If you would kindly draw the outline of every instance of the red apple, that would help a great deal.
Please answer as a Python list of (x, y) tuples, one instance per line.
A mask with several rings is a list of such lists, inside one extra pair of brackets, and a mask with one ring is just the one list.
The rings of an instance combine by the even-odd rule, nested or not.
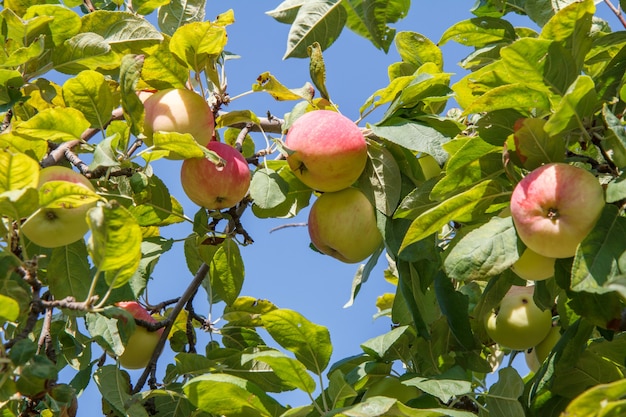
[(318, 110), (306, 113), (298, 118), (289, 129), (285, 141), (286, 147), (293, 152), (287, 156), (287, 161), (296, 176), (306, 185), (316, 190), (326, 192), (338, 191), (350, 186), (359, 178), (365, 167), (367, 159), (367, 145), (363, 134), (358, 126), (346, 117), (336, 112), (328, 110)]
[(539, 344), (550, 332), (552, 321), (551, 310), (541, 310), (533, 301), (534, 286), (512, 286), (495, 310), (485, 318), (485, 326), (487, 333), (495, 342), (504, 347), (516, 350), (526, 350)]
[(519, 238), (532, 250), (548, 258), (566, 258), (574, 256), (578, 246), (595, 225), (605, 204), (603, 188), (593, 174), (584, 169), (563, 163), (551, 163), (537, 168), (524, 177), (514, 189), (510, 203), (511, 213)]
[(313, 204), (310, 211), (308, 221), (308, 230), (313, 245), (321, 252), (347, 263), (357, 263), (369, 257), (382, 243), (383, 239), (378, 229), (374, 207), (363, 193), (355, 188), (347, 188), (340, 191), (322, 194)]
[(190, 133), (199, 144), (206, 146), (212, 138), (214, 131), (214, 115), (209, 105), (200, 95), (193, 91), (185, 89), (167, 89), (155, 93), (144, 99), (144, 106), (145, 110), (144, 125), (145, 142), (148, 146), (152, 146), (152, 134), (158, 131), (167, 132)]
[[(86, 219), (86, 214), (89, 209), (95, 206), (96, 202), (95, 201), (75, 207), (57, 208), (40, 208), (21, 225), (21, 232), (30, 240), (41, 247), (52, 248), (68, 245), (82, 238), (89, 229)], [(52, 166), (41, 169), (39, 179), (39, 189), (51, 181), (65, 181), (77, 184), (91, 191), (95, 191), (93, 186), (87, 178), (70, 168), (62, 166)]]
[(195, 158), (187, 159), (183, 162), (181, 170), (181, 184), (186, 195), (195, 203), (208, 209), (215, 210), (232, 207), (244, 198), (249, 188), (251, 176), (248, 164), (239, 151), (228, 145), (220, 142), (211, 141), (207, 147), (218, 154), (225, 161), (225, 165), (217, 165), (205, 158)]
[[(130, 369), (136, 369), (145, 368), (148, 364), (164, 329), (162, 328), (156, 331), (149, 331), (144, 327), (137, 325), (134, 332), (127, 341), (124, 352), (119, 357), (120, 365), (125, 368)], [(158, 323), (144, 307), (135, 301), (128, 301), (126, 302), (119, 302), (115, 305), (126, 310), (135, 318), (150, 323)]]

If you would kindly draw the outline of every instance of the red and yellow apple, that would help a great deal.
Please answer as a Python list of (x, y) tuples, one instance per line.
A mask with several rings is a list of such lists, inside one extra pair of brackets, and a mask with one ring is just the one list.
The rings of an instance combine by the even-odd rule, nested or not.
[[(134, 331), (127, 341), (124, 352), (119, 357), (119, 361), (121, 366), (127, 369), (138, 369), (145, 368), (148, 364), (163, 332), (163, 328), (154, 331), (150, 331), (144, 327), (137, 325)], [(153, 324), (157, 322), (143, 306), (135, 301), (116, 302), (116, 306), (122, 308), (128, 312), (135, 318)]]
[(146, 94), (142, 97), (145, 111), (144, 124), (145, 143), (149, 146), (153, 145), (152, 137), (154, 132), (167, 132), (190, 133), (198, 143), (205, 146), (211, 141), (214, 131), (214, 116), (210, 107), (203, 97), (191, 90), (185, 89), (165, 89), (148, 96)]
[(518, 236), (530, 249), (541, 255), (551, 258), (566, 258), (574, 256), (578, 246), (592, 229), (597, 221), (605, 204), (603, 188), (593, 174), (584, 169), (563, 163), (552, 163), (541, 166), (529, 173), (518, 183), (513, 192), (510, 203), (511, 213)]
[(503, 298), (496, 309), (486, 316), (485, 327), (488, 335), (500, 346), (515, 350), (526, 350), (539, 344), (550, 332), (552, 321), (551, 310), (541, 310), (533, 300), (534, 286), (512, 286)]
[(304, 184), (313, 189), (324, 192), (332, 192), (341, 190), (350, 186), (358, 179), (365, 167), (367, 160), (367, 146), (364, 135), (356, 124), (346, 117), (336, 112), (329, 110), (316, 110), (305, 114), (296, 119), (289, 129), (286, 136), (285, 145), (291, 153), (287, 157), (287, 162), (294, 173)]
[(321, 252), (347, 263), (357, 263), (369, 257), (382, 243), (383, 239), (377, 225), (375, 209), (365, 195), (359, 190), (355, 188), (347, 188), (340, 191), (324, 193), (312, 204), (308, 220), (308, 230), (313, 245)]
[(554, 347), (558, 342), (561, 336), (560, 330), (560, 326), (553, 326), (547, 336), (536, 346), (530, 349), (525, 352), (525, 357), (527, 365), (531, 371), (536, 372), (544, 361), (545, 361)]
[[(65, 207), (61, 208), (41, 207), (22, 224), (21, 231), (27, 238), (37, 245), (48, 248), (53, 248), (68, 245), (82, 238), (89, 229), (86, 219), (86, 214), (89, 209), (95, 206), (96, 202), (92, 201), (75, 207)], [(70, 168), (62, 166), (52, 166), (41, 169), (39, 177), (39, 190), (51, 181), (64, 181), (79, 185), (91, 191), (95, 191), (93, 186), (87, 178)]]
[(249, 188), (251, 176), (247, 161), (235, 148), (221, 142), (211, 141), (207, 147), (218, 155), (224, 160), (226, 164), (216, 164), (205, 158), (195, 158), (187, 159), (183, 162), (181, 170), (181, 183), (184, 191), (191, 201), (207, 209), (216, 210), (232, 207), (244, 198)]
[(539, 254), (529, 248), (526, 248), (518, 259), (511, 267), (514, 273), (525, 280), (536, 281), (544, 280), (554, 276), (556, 258), (549, 258)]

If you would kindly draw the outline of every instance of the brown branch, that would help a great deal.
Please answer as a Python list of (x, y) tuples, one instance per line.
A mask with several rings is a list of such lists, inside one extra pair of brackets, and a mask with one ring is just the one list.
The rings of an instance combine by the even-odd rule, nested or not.
[[(253, 123), (250, 129), (251, 132), (262, 132), (280, 134), (282, 133), (283, 126), (284, 124), (284, 120), (276, 117), (268, 113), (268, 116), (263, 118), (259, 118), (259, 124)], [(238, 122), (228, 126), (235, 128), (243, 129), (247, 126), (249, 122)], [(226, 114), (226, 112), (221, 112), (218, 114)]]
[(621, 8), (617, 7), (609, 0), (604, 0), (604, 2), (615, 15), (625, 28), (626, 28), (626, 19), (622, 13), (622, 12)]
[(242, 152), (244, 142), (246, 137), (253, 127), (255, 123), (249, 122), (243, 127), (236, 138), (235, 147), (239, 152)]
[(161, 335), (158, 343), (148, 364), (133, 389), (133, 393), (139, 392), (143, 387), (151, 374), (154, 374), (156, 367), (156, 363), (164, 348), (167, 338), (178, 315), (182, 310), (185, 305), (189, 302), (197, 291), (209, 271), (209, 266), (205, 263), (203, 263), (198, 270), (192, 281), (173, 308), (168, 317), (164, 320), (165, 324), (165, 329)]

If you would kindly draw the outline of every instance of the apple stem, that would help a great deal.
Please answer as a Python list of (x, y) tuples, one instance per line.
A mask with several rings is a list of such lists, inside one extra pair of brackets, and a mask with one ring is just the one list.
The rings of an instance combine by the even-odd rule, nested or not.
[(548, 219), (555, 221), (556, 220), (560, 217), (558, 210), (559, 209), (553, 208), (549, 208), (547, 214)]

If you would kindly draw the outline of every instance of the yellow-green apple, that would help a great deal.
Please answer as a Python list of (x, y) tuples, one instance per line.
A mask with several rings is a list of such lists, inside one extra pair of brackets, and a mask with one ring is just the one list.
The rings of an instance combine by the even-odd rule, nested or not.
[(247, 161), (236, 149), (222, 142), (210, 141), (207, 147), (218, 155), (224, 160), (226, 164), (216, 164), (205, 158), (192, 158), (184, 160), (181, 170), (181, 184), (186, 195), (195, 203), (208, 209), (215, 210), (232, 207), (244, 198), (249, 188), (251, 176)]
[(550, 163), (537, 168), (524, 177), (516, 186), (512, 194), (510, 203), (511, 213), (519, 238), (532, 250), (544, 256), (552, 258), (566, 258), (574, 256), (578, 246), (595, 225), (605, 204), (603, 188), (593, 174), (585, 169), (563, 163)]
[[(96, 202), (92, 201), (87, 203), (73, 207), (54, 208), (50, 207), (41, 207), (22, 224), (21, 231), (29, 240), (42, 247), (51, 248), (68, 245), (82, 238), (89, 230), (85, 215), (89, 209), (95, 206)], [(95, 191), (93, 186), (86, 177), (71, 169), (63, 166), (51, 166), (41, 169), (39, 177), (39, 190), (48, 185), (53, 181), (64, 181), (79, 185), (91, 191)]]
[(426, 154), (424, 154), (419, 157), (418, 161), (426, 181), (427, 180), (433, 178), (437, 176), (441, 173), (441, 168), (439, 164), (433, 156)]
[(534, 251), (529, 248), (525, 248), (518, 260), (511, 266), (512, 271), (525, 280), (536, 281), (544, 280), (554, 276), (555, 264), (556, 259), (543, 256)]
[[(136, 369), (145, 368), (148, 364), (163, 332), (163, 327), (155, 331), (150, 331), (144, 327), (137, 325), (134, 331), (127, 341), (124, 352), (119, 357), (119, 361), (121, 366), (127, 369)], [(128, 312), (135, 318), (153, 324), (157, 322), (143, 306), (135, 301), (116, 302), (116, 306), (122, 308)]]
[(347, 188), (340, 191), (324, 193), (312, 204), (308, 220), (308, 230), (313, 245), (321, 252), (347, 263), (354, 263), (362, 261), (371, 255), (382, 243), (382, 237), (377, 225), (375, 209), (365, 195), (359, 190), (355, 188)]
[(367, 160), (367, 146), (365, 138), (359, 127), (348, 118), (336, 112), (329, 110), (316, 110), (304, 114), (297, 119), (288, 130), (285, 141), (286, 146), (290, 152), (286, 160), (296, 176), (306, 185), (318, 191), (327, 192), (339, 191), (350, 186), (359, 178), (365, 167)]
[(534, 286), (512, 286), (503, 298), (496, 309), (486, 316), (485, 327), (488, 335), (501, 346), (515, 350), (526, 350), (539, 344), (548, 334), (551, 328), (552, 320), (551, 310), (541, 310), (533, 300)]
[(525, 356), (526, 362), (530, 370), (536, 372), (541, 365), (547, 358), (554, 347), (558, 342), (561, 336), (560, 330), (560, 326), (553, 326), (547, 336), (536, 346), (526, 351)]
[(366, 391), (361, 400), (364, 401), (375, 396), (383, 396), (396, 399), (403, 403), (405, 403), (419, 396), (421, 392), (417, 387), (403, 384), (400, 379), (390, 376), (386, 376), (374, 382)]
[(144, 124), (145, 143), (149, 146), (153, 145), (152, 136), (155, 131), (167, 132), (190, 133), (199, 144), (206, 146), (213, 137), (214, 129), (214, 116), (210, 107), (203, 97), (191, 90), (185, 89), (167, 89), (156, 92), (144, 99), (144, 107), (145, 111)]

